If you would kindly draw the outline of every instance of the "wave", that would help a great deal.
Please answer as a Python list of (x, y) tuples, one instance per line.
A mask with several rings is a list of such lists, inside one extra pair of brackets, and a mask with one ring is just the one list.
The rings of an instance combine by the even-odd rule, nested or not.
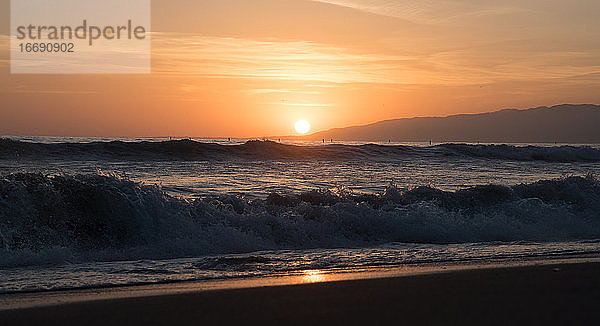
[(581, 161), (596, 162), (600, 161), (600, 150), (589, 146), (557, 146), (553, 147), (533, 146), (489, 145), (446, 144), (444, 145), (439, 145), (439, 147), (446, 151), (446, 155), (460, 155), (470, 157), (474, 157), (523, 161), (537, 161), (560, 162), (574, 162)]
[(242, 253), (269, 250), (352, 247), (357, 248), (394, 242), (411, 243), (462, 243), (500, 241), (551, 241), (600, 238), (600, 181), (592, 177), (571, 177), (513, 186), (483, 185), (453, 192), (444, 191), (429, 187), (402, 189), (391, 186), (383, 193), (374, 195), (352, 193), (347, 189), (322, 190), (297, 193), (273, 193), (265, 198), (251, 200), (239, 195), (216, 194), (205, 198), (190, 200), (170, 196), (157, 186), (140, 184), (127, 179), (109, 175), (69, 175), (49, 176), (32, 172), (0, 176), (0, 267), (70, 262), (177, 258), (214, 254)]
[(529, 161), (568, 162), (600, 162), (600, 149), (587, 146), (557, 146), (553, 147), (537, 146), (447, 144), (428, 147), (366, 144), (362, 145), (351, 145), (335, 144), (319, 146), (302, 146), (283, 144), (270, 141), (249, 141), (243, 144), (232, 145), (198, 142), (191, 140), (125, 142), (121, 141), (81, 143), (33, 143), (4, 138), (0, 140), (0, 157), (7, 159), (35, 159), (104, 160), (209, 160), (247, 159), (254, 160), (291, 159), (299, 160), (308, 159), (333, 160), (373, 160), (402, 159), (408, 157), (456, 157)]

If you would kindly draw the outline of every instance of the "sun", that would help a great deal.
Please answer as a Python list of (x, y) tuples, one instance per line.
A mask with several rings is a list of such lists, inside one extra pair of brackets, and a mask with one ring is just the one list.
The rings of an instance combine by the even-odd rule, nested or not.
[(305, 134), (309, 132), (311, 128), (310, 124), (308, 121), (304, 120), (300, 120), (296, 122), (295, 126), (295, 130), (300, 134)]

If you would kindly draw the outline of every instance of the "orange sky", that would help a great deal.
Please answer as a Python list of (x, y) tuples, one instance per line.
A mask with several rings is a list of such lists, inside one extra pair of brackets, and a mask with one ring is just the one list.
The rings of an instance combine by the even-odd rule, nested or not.
[(152, 10), (152, 75), (11, 75), (9, 67), (9, 0), (0, 1), (0, 135), (116, 136), (169, 136), (253, 137), (294, 134), (294, 122), (300, 119), (309, 120), (314, 130), (368, 123), (384, 119), (487, 111), (510, 107), (522, 108), (563, 103), (600, 103), (600, 4), (597, 0), (577, 1), (551, 0), (515, 1), (466, 0), (446, 1), (335, 0), (319, 1), (289, 0), (222, 0), (218, 1), (154, 0)]

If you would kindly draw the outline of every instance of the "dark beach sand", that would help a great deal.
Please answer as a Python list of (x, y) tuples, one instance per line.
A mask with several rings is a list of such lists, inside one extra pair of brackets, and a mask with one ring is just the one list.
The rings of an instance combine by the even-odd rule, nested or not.
[(349, 324), (377, 325), (381, 324), (406, 325), (434, 324), (443, 325), (600, 325), (600, 262), (467, 270), (374, 279), (365, 279), (306, 284), (203, 291), (129, 298), (121, 298), (0, 311), (0, 325), (223, 325), (303, 325), (326, 324), (344, 325)]

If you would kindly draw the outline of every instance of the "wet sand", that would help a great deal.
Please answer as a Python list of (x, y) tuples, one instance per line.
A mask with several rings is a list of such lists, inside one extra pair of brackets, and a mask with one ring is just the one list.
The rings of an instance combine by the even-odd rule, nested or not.
[(579, 325), (600, 325), (600, 262), (462, 270), (403, 276), (290, 285), (263, 286), (246, 288), (210, 290), (75, 302), (0, 311), (0, 325), (245, 325), (277, 325), (354, 324), (375, 325), (385, 323), (396, 325), (556, 325), (560, 324)]

